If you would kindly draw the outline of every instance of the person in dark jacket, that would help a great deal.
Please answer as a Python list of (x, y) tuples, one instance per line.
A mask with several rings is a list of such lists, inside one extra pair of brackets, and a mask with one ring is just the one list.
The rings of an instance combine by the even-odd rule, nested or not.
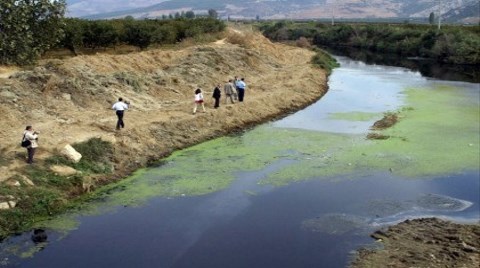
[(220, 84), (219, 84), (214, 88), (213, 92), (213, 96), (211, 96), (215, 99), (215, 103), (214, 108), (218, 108), (219, 107), (221, 95)]

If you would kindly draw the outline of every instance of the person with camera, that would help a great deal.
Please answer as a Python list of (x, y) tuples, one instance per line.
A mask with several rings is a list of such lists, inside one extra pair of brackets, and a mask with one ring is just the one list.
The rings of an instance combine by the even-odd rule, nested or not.
[(27, 162), (28, 164), (32, 164), (35, 151), (38, 146), (38, 136), (39, 132), (34, 130), (32, 126), (27, 126), (25, 131), (24, 132), (24, 136), (22, 142), (22, 146), (25, 146), (27, 150), (28, 157)]
[(116, 126), (116, 129), (119, 130), (125, 126), (123, 121), (124, 111), (128, 109), (129, 102), (127, 101), (124, 102), (122, 98), (120, 97), (117, 102), (113, 104), (112, 109), (116, 111), (117, 118), (118, 118)]

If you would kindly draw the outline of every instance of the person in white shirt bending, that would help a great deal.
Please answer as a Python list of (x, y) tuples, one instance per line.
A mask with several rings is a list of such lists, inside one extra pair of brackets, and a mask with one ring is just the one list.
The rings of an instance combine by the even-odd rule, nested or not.
[[(35, 131), (34, 130), (32, 126), (27, 126), (25, 131), (24, 132), (22, 143), (22, 146), (26, 147), (28, 156), (27, 164), (32, 164), (35, 151), (38, 146), (38, 136), (39, 132)], [(28, 142), (25, 144), (24, 146), (24, 142)]]
[(112, 106), (112, 109), (116, 111), (116, 114), (118, 118), (116, 126), (116, 129), (119, 130), (125, 126), (123, 121), (124, 111), (128, 109), (128, 102), (124, 102), (122, 98), (119, 98), (117, 102)]
[(195, 106), (193, 110), (193, 114), (195, 114), (197, 110), (198, 105), (201, 105), (203, 112), (206, 112), (204, 105), (204, 98), (202, 92), (202, 91), (199, 87), (195, 92)]

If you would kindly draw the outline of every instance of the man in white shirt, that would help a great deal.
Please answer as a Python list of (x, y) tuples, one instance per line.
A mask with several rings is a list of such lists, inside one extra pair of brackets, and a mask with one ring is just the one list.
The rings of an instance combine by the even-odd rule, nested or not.
[(242, 79), (237, 83), (238, 97), (239, 102), (243, 102), (244, 98), (245, 91), (246, 87), (246, 83), (244, 82), (244, 78), (240, 78)]
[(124, 111), (128, 109), (128, 103), (123, 102), (123, 98), (119, 98), (117, 102), (112, 106), (112, 109), (116, 111), (116, 114), (118, 118), (116, 126), (117, 131), (118, 130), (120, 130), (120, 128), (124, 128), (123, 115), (124, 117)]

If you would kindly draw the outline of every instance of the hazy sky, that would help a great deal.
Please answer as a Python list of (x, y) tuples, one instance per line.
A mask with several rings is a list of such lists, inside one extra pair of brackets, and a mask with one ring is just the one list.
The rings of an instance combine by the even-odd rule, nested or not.
[(128, 9), (148, 6), (160, 3), (167, 0), (100, 0), (67, 0), (67, 16), (71, 16), (75, 17), (108, 12)]

